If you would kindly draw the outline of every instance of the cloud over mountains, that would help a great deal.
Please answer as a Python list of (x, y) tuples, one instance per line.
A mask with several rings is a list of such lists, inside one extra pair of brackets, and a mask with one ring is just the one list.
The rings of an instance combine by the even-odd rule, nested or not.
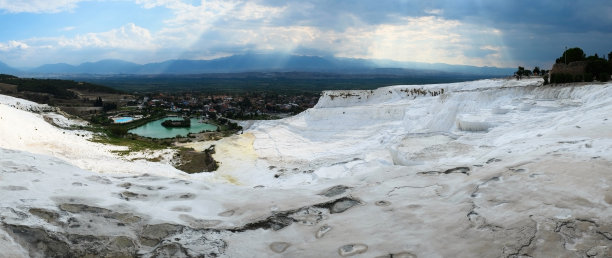
[(578, 3), (571, 1), (434, 1), (418, 2), (396, 1), (287, 1), (267, 0), (245, 1), (138, 0), (134, 1), (84, 1), (74, 0), (48, 1), (0, 0), (0, 23), (9, 25), (0, 34), (0, 60), (13, 66), (32, 67), (47, 63), (65, 62), (72, 64), (105, 59), (122, 59), (141, 64), (172, 59), (209, 59), (247, 53), (281, 52), (300, 55), (328, 55), (339, 57), (472, 65), (483, 66), (514, 67), (518, 65), (549, 65), (562, 51), (565, 46), (580, 46), (589, 53), (606, 54), (612, 39), (612, 21), (609, 17), (612, 7), (610, 1), (592, 0)]

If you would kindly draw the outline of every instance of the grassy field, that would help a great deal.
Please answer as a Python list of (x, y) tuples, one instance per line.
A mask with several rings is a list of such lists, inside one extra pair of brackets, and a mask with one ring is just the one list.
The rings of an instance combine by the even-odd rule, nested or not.
[(139, 137), (135, 138), (129, 136), (123, 137), (118, 137), (110, 135), (96, 135), (92, 140), (92, 141), (105, 144), (128, 147), (128, 150), (124, 151), (116, 151), (117, 154), (124, 155), (131, 153), (129, 152), (134, 152), (150, 150), (157, 150), (164, 149), (172, 147), (172, 141), (164, 141), (146, 140)]
[(490, 78), (490, 76), (467, 75), (457, 74), (411, 74), (399, 75), (377, 74), (336, 74), (314, 73), (252, 73), (218, 74), (180, 75), (159, 75), (143, 76), (133, 75), (97, 77), (80, 77), (76, 79), (92, 83), (105, 85), (123, 91), (143, 93), (158, 92), (191, 92), (237, 94), (249, 92), (274, 92), (282, 94), (318, 93), (325, 90), (372, 89), (384, 86), (406, 84), (427, 84), (466, 81), (485, 78)]

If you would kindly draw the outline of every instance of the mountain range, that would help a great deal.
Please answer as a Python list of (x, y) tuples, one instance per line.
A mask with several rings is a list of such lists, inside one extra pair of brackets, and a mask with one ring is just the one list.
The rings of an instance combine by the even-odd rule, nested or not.
[(515, 68), (482, 67), (463, 65), (453, 65), (438, 63), (399, 62), (398, 61), (309, 56), (277, 54), (245, 54), (225, 57), (209, 60), (187, 60), (183, 59), (171, 60), (156, 63), (138, 64), (121, 60), (111, 59), (83, 63), (78, 65), (72, 65), (64, 63), (48, 64), (26, 69), (17, 69), (0, 62), (0, 73), (5, 73), (34, 76), (57, 75), (94, 74), (108, 75), (119, 74), (136, 74), (140, 75), (153, 74), (192, 74), (215, 73), (266, 72), (272, 71), (277, 72), (291, 72), (295, 71), (312, 72), (343, 73), (383, 73), (400, 74), (413, 73), (417, 70), (424, 73), (433, 73), (440, 72), (481, 75), (502, 76), (510, 75), (514, 72)]
[(22, 72), (17, 69), (13, 68), (9, 66), (4, 63), (0, 62), (0, 73), (11, 74)]

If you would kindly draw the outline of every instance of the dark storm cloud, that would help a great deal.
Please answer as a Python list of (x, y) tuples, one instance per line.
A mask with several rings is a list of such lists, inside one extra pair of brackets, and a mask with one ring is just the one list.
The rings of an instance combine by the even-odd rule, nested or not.
[[(537, 1), (517, 0), (512, 1), (472, 0), (394, 1), (328, 1), (318, 0), (305, 2), (301, 1), (260, 0), (261, 4), (286, 7), (284, 15), (273, 23), (287, 25), (303, 25), (338, 31), (357, 26), (402, 23), (401, 17), (414, 17), (434, 15), (447, 20), (456, 20), (466, 24), (474, 24), (499, 30), (503, 45), (507, 50), (506, 57), (522, 62), (534, 63), (538, 65), (549, 65), (562, 53), (565, 46), (571, 47), (580, 46), (589, 54), (599, 53), (600, 56), (612, 50), (612, 0), (589, 0), (585, 1), (559, 0), (541, 0)], [(475, 46), (463, 53), (469, 57), (482, 57), (495, 52)]]
[(437, 15), (447, 19), (459, 20), (474, 23), (481, 23), (501, 29), (512, 29), (516, 28), (531, 29), (539, 31), (546, 30), (553, 32), (580, 32), (589, 31), (612, 32), (612, 2), (608, 0), (589, 0), (585, 1), (555, 0), (543, 0), (537, 1), (517, 0), (513, 1), (475, 0), (393, 1), (351, 1), (347, 0), (333, 1), (316, 0), (312, 1), (296, 1), (260, 0), (261, 4), (287, 8), (283, 18), (275, 22), (286, 24), (301, 24), (333, 29), (339, 29), (354, 25), (357, 22), (346, 17), (353, 17), (365, 24), (374, 24), (393, 23), (400, 17), (410, 17), (428, 15), (431, 10), (442, 10)]
[(331, 29), (340, 31), (349, 27), (364, 25), (373, 25), (389, 23), (395, 23), (400, 17), (413, 16), (421, 16), (425, 14), (423, 11), (424, 5), (411, 3), (407, 1), (350, 1), (346, 0), (334, 1), (325, 1), (321, 0), (307, 1), (290, 1), (262, 0), (264, 1), (257, 1), (261, 4), (279, 7), (286, 7), (284, 14), (278, 19), (274, 21), (275, 25), (295, 25), (312, 26), (324, 29)]

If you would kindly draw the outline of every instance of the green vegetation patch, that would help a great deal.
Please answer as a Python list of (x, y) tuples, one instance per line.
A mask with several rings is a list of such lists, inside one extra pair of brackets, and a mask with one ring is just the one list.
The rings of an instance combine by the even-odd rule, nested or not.
[(102, 136), (98, 135), (91, 140), (94, 142), (119, 146), (124, 146), (128, 147), (128, 150), (122, 151), (114, 151), (120, 155), (126, 155), (132, 152), (135, 152), (149, 150), (159, 150), (168, 148), (172, 146), (172, 142), (163, 140), (155, 140), (145, 139), (138, 137), (122, 137), (106, 136)]
[(493, 76), (485, 76), (448, 73), (395, 75), (391, 74), (342, 74), (295, 72), (279, 72), (265, 73), (256, 73), (205, 74), (193, 75), (164, 75), (146, 76), (142, 75), (95, 77), (83, 77), (77, 79), (93, 83), (106, 85), (131, 92), (196, 92), (209, 93), (240, 94), (256, 92), (272, 92), (290, 95), (308, 93), (319, 93), (325, 90), (366, 89), (375, 89), (383, 86), (407, 84), (421, 84), (444, 83), (463, 81), (469, 81), (477, 79), (489, 78)]
[(27, 91), (30, 92), (45, 93), (50, 94), (57, 98), (64, 99), (74, 99), (78, 97), (74, 92), (69, 89), (92, 92), (119, 94), (124, 93), (123, 91), (116, 89), (100, 85), (84, 82), (78, 82), (71, 80), (49, 79), (19, 78), (11, 75), (0, 74), (0, 83), (16, 85), (19, 92)]

